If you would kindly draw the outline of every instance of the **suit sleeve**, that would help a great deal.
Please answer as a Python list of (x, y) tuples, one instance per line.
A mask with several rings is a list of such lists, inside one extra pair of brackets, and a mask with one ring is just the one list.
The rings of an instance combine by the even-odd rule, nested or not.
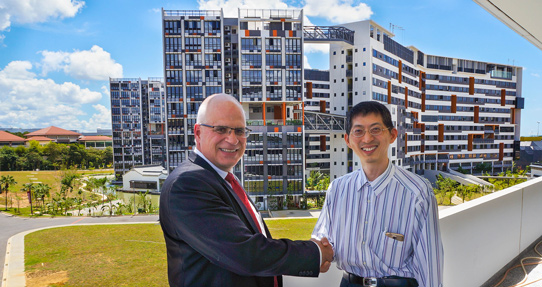
[(182, 240), (214, 264), (243, 276), (274, 276), (283, 274), (297, 276), (318, 276), (320, 260), (318, 246), (311, 241), (293, 241), (285, 239), (276, 240), (267, 238), (260, 233), (254, 234), (247, 227), (236, 212), (227, 191), (213, 174), (203, 171), (189, 171), (180, 174), (170, 184), (166, 193), (167, 198), (161, 203), (162, 224), (165, 232), (176, 240)]

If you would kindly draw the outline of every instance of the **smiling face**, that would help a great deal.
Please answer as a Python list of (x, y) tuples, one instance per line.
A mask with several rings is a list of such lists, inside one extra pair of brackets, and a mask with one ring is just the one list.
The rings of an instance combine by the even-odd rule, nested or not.
[(231, 171), (244, 154), (247, 139), (242, 137), (237, 137), (233, 131), (225, 134), (218, 134), (211, 128), (200, 125), (199, 123), (215, 126), (224, 126), (236, 128), (238, 127), (245, 128), (245, 117), (242, 109), (238, 102), (230, 95), (221, 95), (214, 95), (212, 100), (208, 98), (209, 101), (201, 118), (198, 114), (198, 124), (195, 125), (194, 130), (197, 148), (209, 161), (222, 170), (227, 171)]
[[(389, 145), (394, 142), (397, 137), (397, 131), (395, 128), (387, 129), (383, 122), (382, 117), (376, 113), (371, 113), (364, 115), (358, 115), (352, 118), (352, 130), (344, 136), (347, 146), (352, 149), (360, 159), (363, 168), (369, 180), (373, 180), (386, 170), (388, 163), (388, 153)], [(374, 136), (369, 133), (369, 130), (374, 127), (379, 127), (383, 129), (382, 134)], [(364, 136), (360, 137), (355, 137), (352, 132), (354, 129), (361, 129), (366, 131)]]

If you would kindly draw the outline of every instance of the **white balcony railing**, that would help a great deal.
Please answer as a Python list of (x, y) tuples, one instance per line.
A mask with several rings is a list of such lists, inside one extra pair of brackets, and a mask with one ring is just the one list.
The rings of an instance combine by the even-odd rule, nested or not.
[[(540, 208), (542, 204), (542, 177), (540, 177), (463, 204), (440, 211), (440, 225), (444, 249), (444, 287), (474, 287), (482, 285), (542, 235), (542, 224), (540, 224)], [(342, 272), (333, 264), (329, 271), (318, 278), (308, 278), (284, 276), (284, 286), (310, 286), (317, 287), (338, 286), (341, 280)]]

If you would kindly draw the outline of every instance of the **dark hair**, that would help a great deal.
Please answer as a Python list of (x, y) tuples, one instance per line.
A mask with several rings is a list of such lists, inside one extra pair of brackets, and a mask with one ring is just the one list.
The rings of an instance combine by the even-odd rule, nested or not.
[(346, 132), (349, 136), (353, 124), (352, 122), (355, 117), (360, 116), (365, 116), (369, 114), (374, 114), (382, 116), (383, 123), (386, 127), (390, 129), (394, 128), (390, 112), (386, 106), (378, 102), (374, 101), (364, 101), (355, 105), (348, 113), (346, 119), (347, 121)]

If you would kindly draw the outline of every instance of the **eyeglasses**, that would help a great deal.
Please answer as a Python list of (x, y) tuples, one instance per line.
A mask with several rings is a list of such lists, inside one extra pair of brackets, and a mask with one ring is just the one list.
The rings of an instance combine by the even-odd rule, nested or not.
[(247, 128), (235, 128), (224, 126), (215, 126), (204, 124), (199, 124), (199, 125), (211, 128), (213, 129), (213, 131), (221, 135), (225, 134), (229, 135), (233, 129), (234, 133), (237, 137), (246, 138), (250, 135), (251, 130)]
[[(385, 130), (391, 129), (389, 128), (384, 128), (376, 126), (369, 129), (369, 134), (371, 134), (373, 136), (377, 136), (381, 134)], [(364, 129), (359, 128), (355, 128), (349, 133), (355, 137), (362, 137), (366, 134), (366, 130)]]

